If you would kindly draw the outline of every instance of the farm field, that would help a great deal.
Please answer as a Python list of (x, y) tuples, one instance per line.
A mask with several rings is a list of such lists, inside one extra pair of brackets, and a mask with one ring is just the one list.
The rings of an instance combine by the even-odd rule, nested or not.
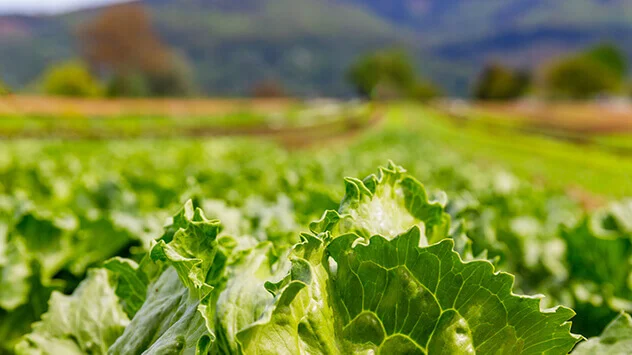
[[(572, 354), (623, 353), (631, 347), (632, 319), (624, 312), (632, 312), (632, 201), (632, 158), (599, 144), (581, 144), (549, 135), (528, 133), (506, 120), (490, 128), (490, 119), (455, 119), (442, 110), (408, 103), (340, 106), (317, 112), (302, 103), (246, 104), (233, 112), (232, 103), (191, 113), (182, 108), (159, 117), (130, 103), (128, 108), (72, 108), (74, 119), (53, 111), (1, 111), (0, 130), (13, 139), (0, 141), (0, 337), (4, 353), (181, 354), (284, 353), (440, 353), (448, 348), (453, 353)], [(273, 137), (255, 130), (182, 137), (188, 123), (192, 129), (253, 126), (280, 130)], [(32, 138), (58, 131), (75, 133), (75, 141)], [(88, 118), (96, 112), (107, 112), (111, 118)], [(66, 122), (91, 120), (91, 126)], [(168, 133), (142, 136), (153, 129)], [(54, 119), (52, 128), (40, 122)]]
[(632, 106), (626, 101), (619, 102), (613, 101), (579, 103), (575, 102), (548, 103), (527, 101), (514, 103), (476, 103), (475, 108), (481, 111), (499, 114), (506, 118), (511, 117), (524, 123), (525, 121), (537, 127), (562, 130), (572, 132), (590, 134), (606, 134), (632, 130)]
[(45, 97), (11, 96), (0, 100), (0, 138), (9, 139), (35, 138), (77, 140), (88, 139), (94, 140), (115, 139), (228, 136), (249, 136), (268, 137), (287, 146), (302, 146), (316, 140), (346, 136), (375, 123), (382, 116), (368, 113), (370, 106), (358, 104), (340, 105), (333, 101), (322, 100), (301, 102), (284, 99), (259, 100), (237, 99), (168, 99), (164, 100), (150, 99), (131, 100), (127, 99), (101, 99), (77, 100)]
[(573, 189), (577, 187), (588, 192), (621, 197), (629, 196), (631, 185), (627, 182), (630, 171), (631, 156), (625, 149), (632, 141), (632, 137), (623, 132), (616, 135), (603, 135), (599, 134), (576, 136), (570, 131), (558, 131), (554, 134), (549, 131), (535, 129), (527, 123), (516, 124), (521, 119), (514, 116), (491, 115), (487, 112), (476, 111), (468, 114), (467, 118), (453, 116), (440, 109), (427, 111), (427, 116), (436, 118), (432, 120), (423, 120), (424, 130), (428, 130), (445, 142), (455, 142), (449, 146), (470, 158), (482, 161), (500, 162), (513, 172), (537, 182), (543, 182), (550, 186)]
[(139, 115), (143, 116), (159, 114), (172, 117), (181, 117), (226, 114), (238, 112), (263, 113), (274, 113), (292, 106), (296, 101), (289, 99), (235, 99), (231, 98), (223, 99), (190, 99), (168, 98), (161, 99), (141, 98), (128, 99), (124, 98), (110, 99), (97, 98), (77, 100), (73, 98), (42, 96), (14, 95), (0, 96), (0, 115), (26, 115), (55, 116), (86, 117), (95, 116), (104, 118), (131, 115)]
[(592, 144), (611, 151), (620, 155), (632, 155), (632, 106), (627, 102), (610, 101), (587, 103), (547, 103), (535, 101), (512, 103), (477, 103), (473, 105), (463, 105), (444, 103), (438, 105), (438, 109), (456, 118), (475, 120), (487, 128), (502, 129), (547, 136), (582, 144)]

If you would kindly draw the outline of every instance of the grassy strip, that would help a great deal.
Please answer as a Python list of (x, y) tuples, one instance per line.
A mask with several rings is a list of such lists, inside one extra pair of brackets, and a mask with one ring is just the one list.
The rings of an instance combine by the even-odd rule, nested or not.
[(456, 120), (464, 120), (468, 122), (468, 125), (475, 125), (483, 129), (496, 131), (501, 130), (508, 130), (507, 134), (518, 134), (525, 133), (533, 135), (538, 135), (578, 144), (585, 145), (594, 145), (595, 148), (622, 155), (632, 156), (632, 133), (628, 132), (616, 133), (602, 133), (572, 130), (567, 129), (562, 126), (556, 127), (555, 125), (543, 126), (523, 117), (517, 117), (511, 116), (507, 113), (502, 114), (497, 112), (488, 111), (480, 109), (472, 109), (461, 115), (449, 115)]
[(591, 145), (578, 145), (548, 137), (524, 134), (514, 130), (490, 130), (484, 126), (476, 123), (456, 122), (443, 113), (434, 110), (413, 106), (405, 105), (394, 107), (389, 114), (393, 121), (424, 132), (424, 138), (433, 140), (443, 144), (446, 148), (483, 163), (499, 163), (519, 175), (529, 178), (543, 181), (552, 186), (560, 188), (577, 186), (592, 192), (617, 197), (632, 195), (632, 158), (620, 156)]

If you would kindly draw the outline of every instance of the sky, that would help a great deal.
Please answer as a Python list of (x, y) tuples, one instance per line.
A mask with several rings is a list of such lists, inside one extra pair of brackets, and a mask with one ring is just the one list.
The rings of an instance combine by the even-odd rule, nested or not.
[(81, 8), (126, 1), (127, 0), (0, 0), (0, 13), (5, 14), (13, 14), (17, 13), (22, 14), (53, 14)]

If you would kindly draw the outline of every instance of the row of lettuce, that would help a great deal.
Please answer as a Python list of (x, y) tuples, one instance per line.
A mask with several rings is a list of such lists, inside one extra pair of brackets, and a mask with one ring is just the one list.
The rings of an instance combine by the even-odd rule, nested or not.
[[(160, 353), (386, 353), (508, 353), (601, 353), (629, 350), (632, 333), (630, 310), (632, 203), (622, 201), (586, 215), (565, 193), (530, 183), (499, 169), (470, 164), (409, 130), (389, 126), (343, 149), (335, 146), (314, 151), (289, 152), (258, 142), (235, 140), (207, 142), (169, 141), (167, 145), (152, 141), (83, 143), (29, 142), (2, 143), (7, 154), (0, 160), (0, 334), (5, 351), (21, 353), (105, 354)], [(363, 180), (343, 176), (361, 176), (392, 158), (410, 170), (391, 164)]]

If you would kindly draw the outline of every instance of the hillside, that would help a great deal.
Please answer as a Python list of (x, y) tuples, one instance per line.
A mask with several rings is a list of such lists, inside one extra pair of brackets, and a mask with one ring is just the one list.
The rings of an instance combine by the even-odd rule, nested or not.
[[(440, 42), (479, 39), (501, 33), (513, 31), (539, 30), (544, 28), (573, 29), (590, 29), (599, 30), (611, 28), (632, 27), (632, 3), (626, 0), (582, 0), (566, 1), (544, 0), (455, 0), (438, 1), (426, 0), (344, 0), (344, 2), (353, 4), (388, 20), (430, 35), (429, 41), (436, 43)], [(329, 0), (336, 3), (341, 0)]]
[(264, 3), (248, 6), (248, 1), (243, 1), (245, 8), (240, 11), (219, 6), (187, 4), (176, 7), (150, 3), (157, 28), (163, 38), (180, 50), (200, 69), (198, 78), (202, 87), (213, 94), (246, 94), (254, 83), (266, 79), (282, 80), (289, 91), (303, 95), (343, 95), (350, 92), (344, 80), (344, 73), (348, 65), (359, 53), (374, 50), (404, 39), (403, 34), (386, 21), (349, 5), (337, 5), (333, 7), (319, 0), (270, 0)]
[(473, 63), (477, 67), (486, 60), (496, 59), (518, 66), (530, 66), (554, 56), (578, 49), (599, 41), (611, 41), (617, 43), (632, 57), (632, 2), (625, 0), (580, 0), (566, 1), (544, 0), (453, 0), (443, 1), (421, 0), (344, 0), (417, 33), (423, 46), (436, 56), (450, 62), (463, 61)]
[[(267, 79), (281, 80), (289, 91), (301, 95), (343, 95), (351, 93), (344, 80), (344, 72), (351, 61), (360, 53), (391, 45), (399, 41), (402, 33), (385, 20), (350, 5), (341, 4), (333, 6), (319, 0), (269, 0), (264, 3), (248, 1), (207, 3), (199, 1), (184, 1), (173, 7), (173, 1), (151, 0), (145, 2), (150, 9), (153, 22), (161, 37), (180, 52), (195, 68), (197, 85), (202, 92), (212, 95), (232, 95), (247, 94), (256, 82)], [(97, 14), (93, 9), (59, 16), (43, 17), (9, 16), (0, 17), (0, 28), (8, 28), (12, 30), (0, 32), (0, 74), (10, 86), (24, 87), (32, 83), (48, 64), (76, 55), (75, 27)]]
[[(197, 85), (201, 92), (212, 95), (234, 95), (247, 94), (256, 82), (266, 79), (280, 79), (290, 92), (300, 95), (319, 95), (336, 96), (352, 94), (344, 79), (345, 69), (358, 54), (379, 48), (397, 45), (406, 46), (417, 59), (421, 70), (453, 94), (465, 94), (472, 79), (485, 61), (493, 59), (519, 66), (531, 66), (557, 55), (603, 40), (615, 41), (632, 54), (632, 3), (624, 0), (582, 0), (578, 1), (528, 0), (459, 0), (441, 1), (417, 0), (177, 0), (146, 0), (145, 4), (150, 8), (154, 23), (162, 38), (176, 48), (195, 68)], [(0, 17), (0, 76), (13, 87), (28, 87), (48, 64), (76, 55), (75, 29), (78, 24), (95, 15), (94, 9), (64, 15), (43, 17), (7, 16)]]

